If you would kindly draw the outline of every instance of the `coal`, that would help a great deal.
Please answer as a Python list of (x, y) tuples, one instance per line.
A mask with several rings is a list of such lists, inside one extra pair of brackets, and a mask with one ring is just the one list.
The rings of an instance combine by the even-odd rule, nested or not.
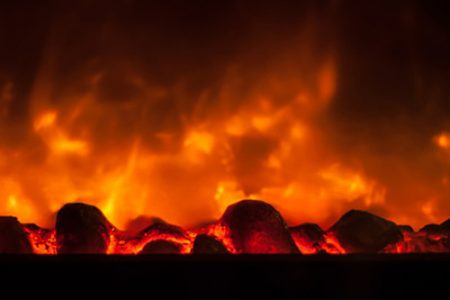
[(184, 239), (182, 238), (187, 238), (185, 231), (180, 227), (173, 225), (167, 223), (161, 220), (156, 220), (155, 222), (143, 230), (137, 235), (142, 236), (146, 236), (150, 235), (155, 236), (171, 236), (177, 238)]
[(449, 219), (440, 224), (428, 224), (421, 228), (419, 231), (420, 232), (432, 235), (442, 235), (448, 237), (450, 237), (450, 219)]
[(192, 253), (195, 254), (228, 254), (229, 252), (225, 246), (219, 241), (215, 238), (211, 236), (205, 234), (201, 234), (196, 236), (193, 247)]
[[(321, 227), (316, 224), (312, 223), (305, 223), (291, 228), (290, 229), (291, 234), (295, 241), (297, 241), (297, 245), (299, 243), (303, 245), (309, 249), (316, 249), (312, 252), (321, 252), (321, 244), (325, 243), (324, 232)], [(299, 245), (300, 249), (303, 248)]]
[(413, 233), (414, 231), (414, 230), (411, 226), (407, 225), (398, 225), (398, 227), (402, 232), (406, 232)]
[(323, 242), (324, 240), (324, 232), (321, 227), (316, 224), (312, 223), (306, 223), (293, 227), (291, 227), (290, 230), (291, 234), (292, 234), (305, 239), (309, 241), (311, 241), (311, 243)]
[(427, 224), (418, 231), (421, 232), (428, 234), (441, 234), (443, 231), (443, 227), (442, 229), (441, 225), (435, 224)]
[(337, 223), (332, 226), (329, 231), (337, 238), (343, 248), (350, 253), (375, 253), (380, 251), (388, 245), (402, 240), (402, 233), (395, 223), (367, 212), (358, 210), (351, 210), (339, 219)]
[(165, 240), (155, 240), (146, 244), (139, 254), (180, 254), (181, 250), (181, 248), (178, 244)]
[(445, 231), (450, 232), (450, 219), (449, 219), (445, 221), (440, 224), (441, 228)]
[(256, 200), (243, 200), (228, 207), (223, 215), (220, 222), (230, 230), (230, 237), (237, 251), (241, 253), (300, 253), (291, 236), (288, 228), (285, 222), (277, 210), (270, 205), (262, 201)]
[(450, 219), (449, 219), (445, 221), (440, 224), (441, 229), (441, 233), (447, 236), (449, 239), (450, 241)]
[(63, 206), (58, 212), (56, 220), (56, 230), (57, 250), (59, 254), (78, 253), (90, 253), (97, 254), (106, 253), (109, 244), (110, 238), (109, 234), (112, 226), (99, 209), (94, 206), (81, 203), (71, 203)]
[(37, 225), (38, 224), (30, 223), (25, 223), (27, 224), (22, 224), (23, 228), (25, 228), (31, 231), (39, 231), (43, 230), (50, 231), (49, 229), (44, 229)]
[(52, 234), (53, 230), (47, 228), (43, 228), (33, 223), (25, 223), (27, 224), (22, 224), (22, 225), (25, 230), (25, 231), (37, 233), (41, 236), (47, 236), (51, 234)]
[(32, 248), (26, 233), (23, 227), (18, 220), (14, 217), (0, 217), (0, 254), (29, 254), (33, 253)]

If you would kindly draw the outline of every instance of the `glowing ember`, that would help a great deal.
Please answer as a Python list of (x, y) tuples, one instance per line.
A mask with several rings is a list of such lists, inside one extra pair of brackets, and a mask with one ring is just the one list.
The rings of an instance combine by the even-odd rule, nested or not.
[(434, 142), (435, 140), (436, 145), (445, 150), (449, 150), (450, 148), (450, 134), (446, 132), (444, 132), (435, 137)]
[[(266, 223), (261, 223), (263, 219), (253, 217), (243, 223), (249, 225), (234, 225), (233, 230), (228, 226), (230, 211), (227, 217), (211, 224), (195, 229), (185, 229), (159, 221), (136, 233), (118, 230), (114, 226), (110, 227), (107, 250), (102, 253), (109, 254), (140, 254), (150, 250), (149, 244), (153, 246), (151, 253), (172, 253), (176, 248), (176, 253), (184, 254), (199, 253), (222, 254), (265, 253), (269, 254), (286, 253), (279, 234), (284, 234), (270, 222)], [(439, 225), (433, 224), (426, 226), (418, 232), (414, 232), (410, 226), (397, 226), (404, 236), (400, 239), (390, 243), (378, 250), (380, 243), (386, 243), (389, 233), (385, 226), (391, 223), (373, 215), (363, 212), (348, 212), (330, 230), (324, 231), (315, 224), (307, 223), (290, 229), (290, 234), (301, 254), (330, 254), (373, 253), (413, 253), (450, 252), (450, 220)], [(56, 237), (57, 231), (39, 228), (35, 225), (23, 225), (35, 254), (57, 254), (61, 248)], [(248, 206), (249, 200), (240, 202), (245, 208), (242, 212), (248, 213), (252, 211), (262, 213), (266, 209)], [(202, 248), (197, 253), (193, 250), (197, 235), (203, 241), (197, 241)], [(85, 232), (72, 231), (71, 235), (86, 236)], [(97, 247), (83, 241), (86, 250)], [(347, 226), (344, 233), (338, 231), (343, 226)], [(250, 201), (260, 206), (261, 201)], [(75, 253), (81, 253), (78, 249), (72, 247)], [(380, 234), (376, 230), (383, 230), (387, 232)], [(72, 236), (72, 240), (77, 240), (77, 236)], [(93, 243), (98, 243), (94, 238)]]

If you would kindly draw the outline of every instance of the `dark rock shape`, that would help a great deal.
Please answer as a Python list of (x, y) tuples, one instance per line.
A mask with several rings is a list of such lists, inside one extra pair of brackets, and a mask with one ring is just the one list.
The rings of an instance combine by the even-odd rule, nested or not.
[(414, 230), (411, 226), (407, 225), (398, 225), (398, 227), (402, 232), (406, 232), (413, 233), (414, 231)]
[(155, 240), (146, 244), (139, 254), (178, 254), (181, 252), (181, 248), (178, 244), (165, 240)]
[(228, 254), (229, 252), (223, 244), (219, 241), (213, 237), (205, 234), (201, 234), (196, 236), (193, 247), (192, 252), (194, 254)]
[(434, 224), (427, 224), (419, 230), (419, 232), (423, 232), (427, 234), (441, 234), (443, 230), (441, 226), (442, 225)]
[(0, 254), (28, 254), (33, 253), (32, 248), (26, 233), (23, 227), (15, 217), (0, 217)]
[(25, 223), (27, 224), (22, 224), (23, 228), (25, 228), (31, 231), (37, 232), (38, 231), (44, 230), (47, 231), (51, 231), (47, 229), (44, 229), (33, 223)]
[(428, 224), (423, 227), (419, 230), (419, 232), (424, 233), (431, 235), (440, 235), (448, 237), (450, 237), (450, 219), (449, 219), (440, 224)]
[(262, 201), (256, 200), (243, 200), (228, 207), (221, 219), (222, 224), (229, 228), (230, 232), (230, 237), (237, 251), (241, 253), (300, 253), (295, 244), (289, 232), (287, 225), (277, 210), (270, 205)]
[(325, 242), (324, 235), (325, 232), (316, 224), (312, 223), (305, 223), (300, 225), (290, 228), (291, 235), (296, 242), (299, 247), (302, 251), (302, 253), (304, 249), (299, 245), (306, 247), (311, 253), (320, 252), (321, 250), (321, 245)]
[(448, 232), (446, 233), (450, 233), (450, 219), (449, 219), (445, 221), (440, 224), (441, 227), (443, 231)]
[(324, 240), (324, 234), (325, 232), (317, 224), (311, 223), (306, 223), (293, 227), (290, 228), (291, 234), (293, 234), (303, 238), (312, 242), (312, 243), (325, 241)]
[(146, 228), (153, 224), (154, 222), (153, 218), (146, 216), (140, 216), (136, 218), (131, 220), (126, 224), (125, 231), (126, 232), (131, 235), (136, 235)]
[(63, 206), (58, 212), (56, 220), (56, 230), (57, 252), (61, 254), (72, 253), (106, 253), (110, 239), (110, 232), (112, 226), (100, 210), (94, 206), (81, 203), (71, 203)]
[(143, 230), (137, 235), (142, 236), (146, 236), (150, 235), (161, 236), (172, 236), (176, 238), (187, 238), (186, 234), (182, 228), (174, 225), (169, 224), (161, 220), (157, 219), (154, 223)]
[(355, 210), (351, 210), (341, 217), (336, 224), (331, 227), (329, 231), (337, 238), (343, 248), (350, 253), (375, 253), (380, 251), (388, 245), (402, 240), (403, 236), (400, 230), (395, 223), (364, 211)]

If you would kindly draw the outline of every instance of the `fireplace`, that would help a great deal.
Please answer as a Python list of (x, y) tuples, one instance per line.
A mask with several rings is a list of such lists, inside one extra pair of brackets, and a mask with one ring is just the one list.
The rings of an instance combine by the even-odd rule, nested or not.
[[(353, 281), (362, 283), (362, 290), (377, 290), (376, 284), (363, 285), (387, 273), (402, 277), (393, 266), (399, 264), (409, 271), (416, 262), (428, 271), (445, 265), (450, 247), (449, 169), (450, 165), (449, 70), (450, 28), (444, 4), (415, 1), (356, 3), (352, 1), (219, 1), (88, 1), (66, 2), (46, 0), (38, 2), (8, 1), (0, 4), (0, 144), (0, 261), (8, 268), (26, 260), (33, 266), (54, 268), (100, 265), (144, 275), (146, 268), (178, 268), (183, 265), (204, 270), (217, 263), (224, 272), (220, 277), (233, 273), (230, 266), (266, 275), (257, 266), (268, 264), (273, 271), (267, 286), (277, 283), (276, 275), (293, 284), (299, 278), (320, 290), (317, 281), (330, 270), (340, 270), (339, 290), (349, 297), (354, 297), (347, 286)], [(189, 276), (176, 279), (193, 282)], [(284, 284), (280, 291), (292, 291)]]

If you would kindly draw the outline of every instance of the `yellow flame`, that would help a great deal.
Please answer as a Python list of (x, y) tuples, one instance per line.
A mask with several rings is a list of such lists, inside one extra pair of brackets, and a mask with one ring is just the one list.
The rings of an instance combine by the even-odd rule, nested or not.
[(54, 125), (57, 118), (57, 112), (55, 111), (46, 111), (40, 115), (36, 118), (33, 125), (35, 131), (38, 131), (52, 127)]
[(437, 222), (436, 211), (436, 199), (432, 198), (431, 198), (426, 201), (425, 201), (421, 207), (421, 210), (422, 212), (427, 218), (430, 222)]
[(219, 183), (215, 195), (214, 193), (214, 198), (219, 206), (219, 211), (222, 212), (230, 205), (234, 203), (240, 199), (246, 198), (244, 193), (238, 188), (238, 184), (234, 181), (224, 181)]
[(8, 208), (11, 209), (15, 209), (17, 206), (17, 199), (15, 195), (10, 195), (8, 198)]
[(51, 141), (50, 146), (53, 153), (60, 154), (69, 154), (86, 155), (89, 151), (88, 143), (82, 140), (72, 139), (69, 138), (63, 134), (59, 134), (54, 136), (54, 137)]
[(214, 136), (207, 132), (195, 131), (193, 131), (189, 133), (184, 142), (184, 146), (188, 148), (189, 148), (208, 154), (210, 153), (214, 145)]
[(443, 132), (438, 135), (434, 137), (434, 141), (437, 146), (445, 150), (449, 150), (450, 148), (450, 133), (444, 132)]

